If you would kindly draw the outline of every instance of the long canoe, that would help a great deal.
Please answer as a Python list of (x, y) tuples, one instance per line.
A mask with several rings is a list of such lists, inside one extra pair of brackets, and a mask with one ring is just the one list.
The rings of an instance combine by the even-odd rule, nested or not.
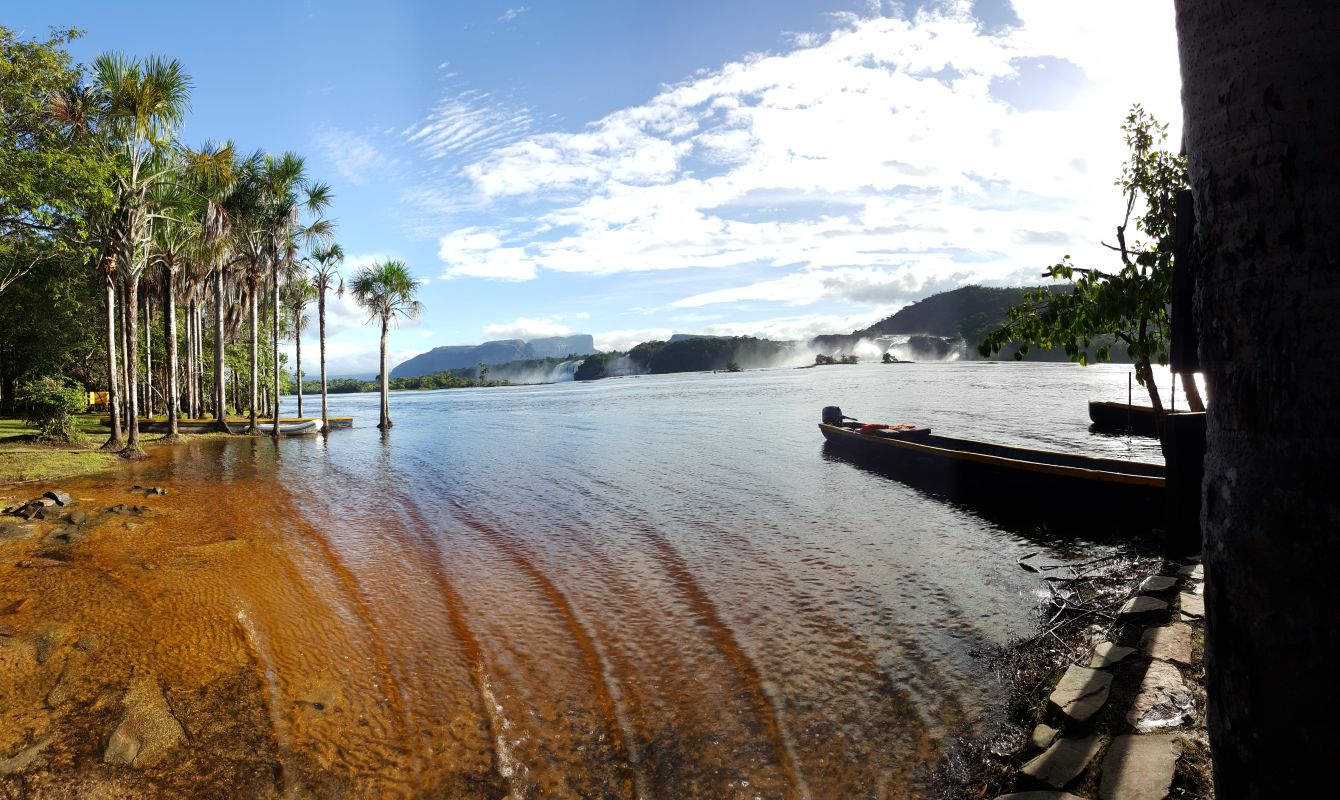
[[(827, 412), (819, 428), (830, 446), (883, 470), (909, 484), (948, 492), (1012, 497), (1024, 503), (1057, 503), (1089, 505), (1111, 501), (1123, 504), (1162, 503), (1166, 472), (1162, 465), (1025, 448), (937, 435), (928, 428), (893, 430), (872, 428), (841, 416), (839, 409), (835, 418)], [(1094, 507), (1095, 512), (1103, 513), (1102, 507)]]
[[(214, 433), (216, 421), (212, 419), (198, 419), (180, 418), (178, 422), (179, 433)], [(140, 419), (139, 428), (142, 433), (165, 433), (169, 430), (166, 418)], [(319, 418), (304, 418), (280, 418), (281, 434), (284, 433), (284, 426), (311, 423), (315, 423), (318, 430), (320, 422)], [(235, 433), (243, 433), (250, 422), (245, 418), (230, 417), (227, 422), (230, 430)], [(328, 417), (330, 429), (343, 428), (351, 428), (353, 421), (351, 417)], [(257, 423), (264, 433), (268, 433), (274, 420), (267, 418), (260, 418)], [(103, 417), (100, 421), (104, 427), (110, 427), (110, 417)], [(309, 432), (305, 426), (297, 432), (304, 433)]]
[[(1099, 401), (1089, 401), (1089, 416), (1092, 423), (1091, 430), (1104, 433), (1131, 433), (1135, 435), (1154, 437), (1158, 436), (1157, 415), (1152, 407), (1117, 402)], [(1199, 412), (1165, 410), (1163, 415), (1184, 414), (1191, 414)]]

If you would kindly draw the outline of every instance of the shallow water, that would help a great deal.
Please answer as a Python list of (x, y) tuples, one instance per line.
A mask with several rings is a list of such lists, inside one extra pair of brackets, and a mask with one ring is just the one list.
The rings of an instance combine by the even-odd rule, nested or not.
[[(69, 546), (65, 568), (0, 571), (0, 588), (40, 596), (32, 619), (95, 635), (102, 644), (81, 691), (106, 705), (111, 726), (126, 674), (155, 675), (175, 712), (192, 698), (231, 691), (228, 702), (197, 702), (193, 759), (224, 761), (220, 716), (260, 730), (246, 756), (184, 776), (165, 758), (163, 782), (222, 790), (241, 781), (297, 796), (917, 797), (946, 735), (987, 721), (1001, 699), (981, 655), (1032, 625), (1037, 581), (1014, 561), (1041, 548), (1051, 560), (1080, 558), (1107, 547), (1074, 530), (1010, 527), (830, 455), (815, 427), (824, 404), (867, 420), (929, 424), (941, 433), (1150, 461), (1160, 460), (1154, 441), (1088, 434), (1087, 399), (1126, 399), (1126, 368), (954, 363), (882, 365), (613, 379), (592, 383), (392, 395), (393, 431), (376, 430), (376, 396), (332, 396), (331, 413), (354, 416), (358, 427), (322, 437), (204, 441), (160, 450), (112, 487), (90, 478), (75, 487), (89, 508), (125, 501), (129, 483), (157, 483), (171, 489), (147, 516), (104, 524), (90, 540)], [(79, 747), (71, 743), (70, 769), (92, 782), (101, 774)], [(75, 570), (107, 596), (61, 596)], [(35, 703), (30, 730), (65, 717)]]

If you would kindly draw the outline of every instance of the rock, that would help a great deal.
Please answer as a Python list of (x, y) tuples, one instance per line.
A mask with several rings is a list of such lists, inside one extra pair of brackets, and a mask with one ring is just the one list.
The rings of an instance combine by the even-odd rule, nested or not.
[(1047, 749), (1055, 740), (1059, 733), (1057, 729), (1045, 724), (1038, 724), (1033, 730), (1030, 736), (1030, 745), (1035, 748), (1041, 750)]
[(0, 637), (11, 637), (15, 636), (17, 632), (14, 627), (7, 625), (0, 625)]
[(50, 500), (60, 507), (71, 506), (74, 502), (71, 496), (63, 490), (53, 489), (44, 493), (43, 497)]
[(27, 538), (32, 535), (33, 531), (28, 527), (23, 525), (11, 523), (0, 524), (0, 543), (2, 543)]
[(1095, 734), (1084, 738), (1062, 738), (1057, 741), (1045, 752), (1026, 763), (1020, 770), (1023, 774), (1058, 789), (1064, 787), (1082, 773), (1089, 762), (1100, 749), (1104, 740)]
[(1067, 792), (1042, 790), (1043, 791), (1032, 791), (1020, 792), (997, 796), (995, 800), (1084, 800), (1086, 799)]
[(48, 568), (65, 566), (65, 562), (61, 560), (44, 557), (36, 557), (19, 561), (16, 565), (22, 568)]
[(42, 507), (51, 507), (55, 506), (59, 503), (54, 497), (44, 496), (31, 501), (30, 505), (39, 505)]
[(1182, 748), (1176, 737), (1169, 735), (1135, 736), (1126, 735), (1115, 739), (1103, 761), (1099, 797), (1103, 800), (1162, 800), (1169, 795), (1177, 761)]
[(1202, 564), (1195, 564), (1182, 567), (1178, 572), (1179, 576), (1187, 577), (1199, 580), (1203, 578), (1204, 571)]
[(82, 511), (75, 511), (69, 513), (66, 517), (66, 521), (73, 525), (84, 525), (87, 521), (87, 514)]
[(124, 700), (126, 714), (110, 735), (104, 753), (104, 762), (128, 764), (137, 767), (150, 765), (157, 761), (169, 750), (181, 743), (186, 738), (182, 726), (172, 713), (156, 679), (149, 677), (139, 677), (133, 680)]
[(1089, 665), (1092, 668), (1108, 668), (1118, 663), (1136, 651), (1134, 648), (1119, 646), (1111, 642), (1103, 642), (1096, 647)]
[(19, 613), (31, 607), (33, 602), (31, 597), (24, 597), (11, 603), (4, 609), (3, 613), (7, 615)]
[(1125, 718), (1128, 723), (1139, 732), (1143, 733), (1180, 726), (1194, 718), (1194, 701), (1177, 667), (1167, 662), (1155, 660), (1151, 662), (1139, 689)]
[(74, 526), (68, 526), (53, 532), (43, 539), (44, 544), (53, 545), (63, 545), (72, 544), (86, 539), (90, 535), (86, 531)]
[(1178, 622), (1167, 626), (1150, 628), (1145, 631), (1141, 640), (1141, 651), (1152, 658), (1187, 665), (1191, 664), (1191, 627), (1183, 623)]
[(1168, 604), (1164, 601), (1155, 598), (1142, 595), (1137, 595), (1127, 600), (1118, 611), (1118, 617), (1131, 617), (1162, 612), (1168, 610)]
[(1177, 578), (1171, 576), (1157, 575), (1153, 575), (1146, 578), (1140, 585), (1138, 591), (1145, 593), (1157, 594), (1165, 592), (1171, 589), (1177, 585)]
[(1204, 602), (1203, 595), (1192, 594), (1183, 592), (1179, 594), (1180, 611), (1185, 615), (1198, 618), (1204, 617)]
[(38, 757), (41, 753), (52, 741), (54, 737), (48, 737), (30, 747), (26, 748), (10, 758), (0, 759), (0, 778), (22, 770)]
[(1062, 714), (1077, 722), (1085, 721), (1101, 708), (1107, 699), (1112, 679), (1110, 673), (1071, 664), (1067, 669), (1056, 688), (1050, 696), (1050, 702), (1058, 708)]

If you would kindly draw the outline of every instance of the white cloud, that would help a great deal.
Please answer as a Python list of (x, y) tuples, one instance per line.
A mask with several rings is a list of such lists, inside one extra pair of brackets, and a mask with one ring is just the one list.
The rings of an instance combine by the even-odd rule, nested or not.
[[(1101, 8), (1049, 0), (1016, 0), (1021, 26), (989, 34), (973, 19), (967, 2), (946, 2), (910, 17), (885, 16), (872, 5), (869, 18), (842, 17), (831, 33), (793, 36), (794, 50), (749, 57), (665, 88), (645, 103), (614, 112), (575, 132), (528, 133), (531, 113), (483, 141), (486, 114), (462, 112), (459, 137), (476, 143), (467, 149), (425, 150), (458, 158), (452, 188), (501, 213), (439, 236), (444, 275), (528, 281), (542, 270), (596, 274), (695, 267), (778, 266), (791, 273), (747, 287), (703, 293), (679, 302), (680, 306), (753, 299), (802, 305), (813, 294), (869, 303), (889, 302), (949, 276), (992, 281), (1055, 261), (1063, 252), (1096, 260), (1110, 257), (1095, 241), (1109, 232), (1121, 203), (1110, 183), (1124, 155), (1118, 125), (1130, 103), (1139, 101), (1178, 131), (1177, 62), (1170, 8), (1161, 0), (1143, 0)], [(992, 93), (995, 80), (1012, 80), (1018, 93), (1070, 98), (1045, 110), (1025, 110)], [(1063, 92), (1045, 82), (1032, 86), (1030, 76), (1060, 74), (1066, 70), (1036, 69), (1037, 59), (1065, 59), (1084, 82)], [(1127, 44), (1137, 38), (1149, 57), (1131, 60)], [(439, 120), (432, 134), (415, 133), (410, 138), (444, 137)]]
[(334, 166), (339, 174), (354, 185), (362, 185), (373, 172), (393, 166), (398, 162), (382, 153), (368, 135), (331, 127), (325, 127), (318, 130), (314, 137), (315, 149)]
[(411, 126), (402, 133), (429, 160), (450, 159), (468, 161), (485, 157), (496, 148), (510, 144), (526, 134), (534, 121), (533, 112), (528, 107), (514, 105), (492, 93), (471, 89), (451, 89), (439, 100), (423, 122)]
[(521, 6), (516, 8), (509, 8), (501, 15), (497, 19), (498, 22), (507, 22), (515, 19), (528, 10), (528, 6)]
[(518, 317), (515, 321), (508, 323), (490, 324), (483, 330), (490, 339), (530, 339), (570, 335), (572, 331), (570, 327), (557, 322), (552, 319), (536, 319), (524, 317)]

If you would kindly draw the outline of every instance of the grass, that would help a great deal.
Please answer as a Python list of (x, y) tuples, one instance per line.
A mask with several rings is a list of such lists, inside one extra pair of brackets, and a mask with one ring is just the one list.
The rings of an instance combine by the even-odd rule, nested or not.
[[(75, 426), (84, 439), (81, 443), (72, 445), (53, 445), (36, 442), (36, 429), (17, 418), (0, 418), (0, 485), (61, 479), (111, 468), (120, 461), (115, 454), (98, 450), (109, 436), (109, 428), (101, 424), (102, 414), (79, 414), (74, 417)], [(151, 444), (165, 438), (165, 434), (141, 433), (142, 444)], [(211, 434), (195, 434), (196, 438)]]

